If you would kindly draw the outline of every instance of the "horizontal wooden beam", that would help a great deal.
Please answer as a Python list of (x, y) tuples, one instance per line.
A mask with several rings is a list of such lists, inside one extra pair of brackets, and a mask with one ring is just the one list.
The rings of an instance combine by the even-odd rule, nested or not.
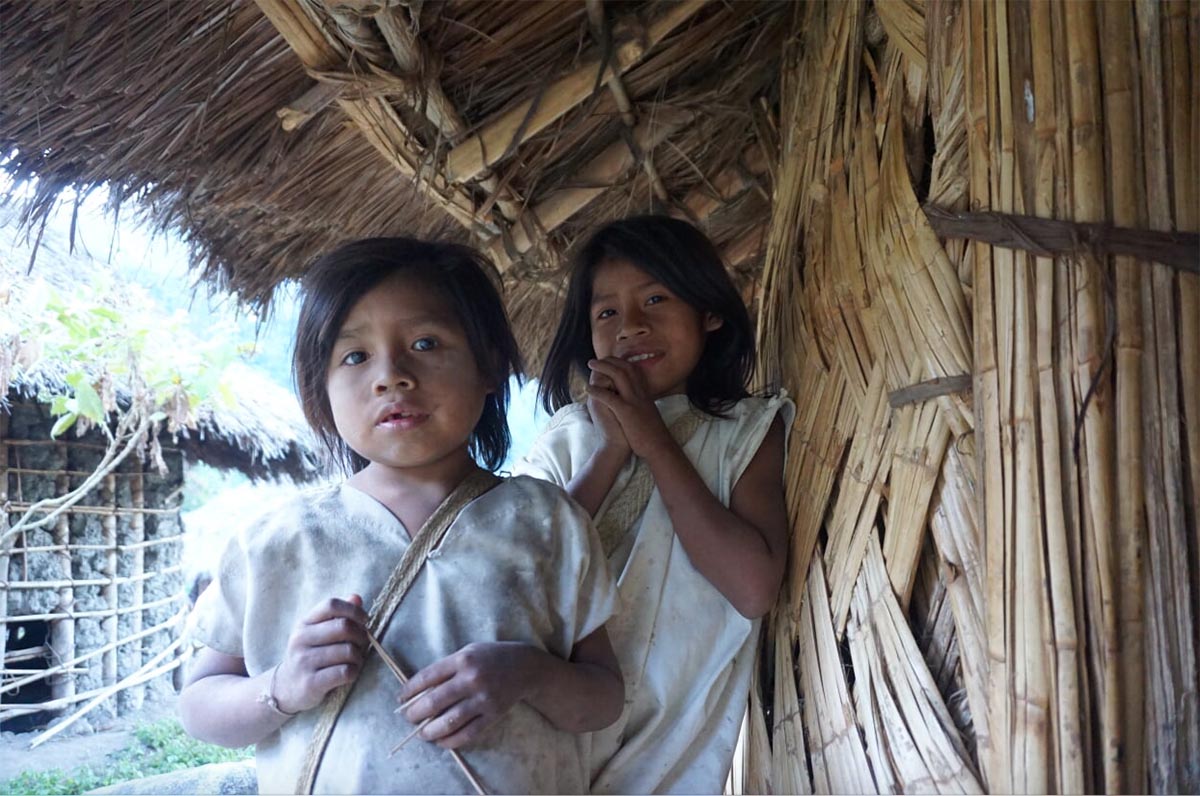
[[(460, 183), (474, 179), (530, 137), (544, 129), (591, 95), (596, 84), (601, 61), (598, 56), (589, 60), (567, 75), (546, 87), (539, 97), (527, 99), (485, 122), (479, 132), (451, 150), (446, 161), (446, 176), (451, 182)], [(662, 39), (697, 13), (705, 4), (706, 0), (682, 0), (648, 25), (643, 36), (636, 36), (615, 48), (602, 79), (604, 83), (614, 74), (623, 74), (635, 65)]]
[(964, 238), (1006, 248), (1022, 250), (1046, 257), (1079, 255), (1091, 252), (1103, 255), (1119, 255), (1161, 263), (1186, 272), (1200, 274), (1200, 233), (1174, 232), (1125, 228), (1097, 223), (1086, 223), (993, 212), (953, 212), (928, 204), (923, 209), (935, 233), (944, 238)]
[[(519, 254), (529, 251), (534, 242), (524, 228), (524, 222), (528, 221), (533, 228), (549, 232), (561, 225), (618, 182), (637, 163), (623, 137), (605, 148), (579, 172), (576, 181), (579, 187), (566, 187), (553, 191), (526, 212), (531, 217), (525, 220), (519, 219), (513, 228), (510, 243)], [(642, 151), (649, 151), (676, 132), (690, 125), (696, 117), (692, 112), (663, 106), (632, 130), (633, 139)], [(498, 261), (506, 250), (503, 241), (497, 240), (490, 244), (489, 251)]]

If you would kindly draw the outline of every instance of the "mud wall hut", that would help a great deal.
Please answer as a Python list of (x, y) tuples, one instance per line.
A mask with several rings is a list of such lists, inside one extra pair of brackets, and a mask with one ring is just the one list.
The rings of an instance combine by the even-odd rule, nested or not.
[(669, 212), (698, 222), (718, 244), (758, 313), (762, 386), (787, 388), (799, 403), (787, 474), (793, 528), (789, 577), (765, 639), (734, 787), (757, 792), (1194, 791), (1200, 788), (1196, 650), (1200, 647), (1200, 238), (1200, 3), (1172, 1), (875, 0), (723, 3), (698, 0), (476, 3), (463, 0), (232, 0), (190, 5), (95, 3), (82, 7), (0, 2), (9, 38), (0, 68), (0, 139), (11, 175), (39, 178), (31, 219), (65, 186), (109, 183), (150, 203), (158, 220), (184, 230), (204, 277), (260, 303), (320, 251), (345, 238), (382, 234), (434, 234), (475, 242), (504, 271), (511, 313), (536, 364), (558, 305), (563, 257), (593, 224), (634, 211)]

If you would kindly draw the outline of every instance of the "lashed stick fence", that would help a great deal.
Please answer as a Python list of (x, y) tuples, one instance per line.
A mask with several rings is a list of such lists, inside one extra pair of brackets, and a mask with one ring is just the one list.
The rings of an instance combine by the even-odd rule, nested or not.
[[(157, 666), (164, 650), (177, 648), (185, 596), (181, 577), (179, 508), (171, 505), (147, 505), (147, 480), (152, 478), (157, 501), (176, 487), (156, 475), (147, 476), (134, 461), (106, 477), (87, 499), (58, 517), (49, 529), (27, 533), (0, 557), (0, 722), (34, 714), (57, 714), (85, 701), (89, 710), (127, 691), (120, 699), (140, 705), (140, 686), (172, 672), (179, 660), (173, 652), (168, 666)], [(63, 494), (91, 473), (85, 468), (99, 453), (94, 441), (70, 439), (52, 440), (26, 432), (46, 429), (31, 422), (27, 406), (15, 407), (23, 416), (15, 439), (9, 413), (0, 414), (0, 524), (5, 527), (45, 495)], [(14, 649), (18, 628), (29, 634), (38, 625), (45, 625), (45, 643)], [(147, 517), (153, 518), (152, 532), (147, 539)], [(165, 455), (179, 459), (179, 451), (167, 451)], [(32, 698), (28, 689), (40, 689)]]

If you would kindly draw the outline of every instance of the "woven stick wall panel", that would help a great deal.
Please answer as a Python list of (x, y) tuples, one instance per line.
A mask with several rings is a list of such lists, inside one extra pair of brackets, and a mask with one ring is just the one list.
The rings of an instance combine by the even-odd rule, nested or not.
[[(771, 785), (831, 789), (829, 762), (844, 729), (829, 717), (851, 710), (875, 787), (887, 791), (971, 790), (967, 775), (988, 791), (1184, 791), (1199, 788), (1200, 722), (1196, 693), (1200, 572), (1197, 516), (1200, 331), (1195, 274), (1084, 246), (1059, 257), (937, 237), (919, 205), (1008, 213), (1145, 230), (1193, 231), (1197, 228), (1200, 4), (909, 1), (808, 4), (796, 29), (798, 55), (784, 71), (780, 151), (760, 319), (763, 369), (798, 400), (786, 481), (794, 534), (788, 587), (774, 625), (775, 717)], [(921, 382), (971, 375), (974, 389), (891, 408), (879, 398)], [(842, 695), (825, 678), (835, 656), (854, 684)], [(834, 637), (847, 645), (822, 644), (825, 601)], [(910, 717), (939, 717), (919, 731)], [(889, 666), (910, 661), (907, 680)], [(914, 626), (930, 637), (917, 645)]]

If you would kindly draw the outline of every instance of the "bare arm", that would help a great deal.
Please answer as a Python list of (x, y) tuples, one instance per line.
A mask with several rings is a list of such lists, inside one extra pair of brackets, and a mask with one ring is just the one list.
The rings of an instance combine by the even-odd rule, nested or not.
[(560, 730), (576, 733), (600, 730), (619, 718), (624, 702), (623, 680), (606, 632), (602, 627), (576, 644), (568, 661), (529, 645), (515, 642), (475, 643), (426, 667), (412, 677), (398, 699), (403, 702), (418, 696), (404, 711), (405, 718), (415, 725), (430, 720), (419, 736), (446, 748), (458, 748), (472, 743), (522, 699)]
[(613, 389), (589, 387), (591, 397), (610, 409), (619, 421), (635, 454), (646, 460), (677, 535), (692, 564), (745, 616), (752, 619), (766, 614), (776, 600), (786, 564), (787, 520), (783, 490), (784, 434), (782, 421), (776, 417), (764, 440), (734, 488), (728, 509), (717, 499), (670, 434), (652, 400), (645, 393), (644, 376), (628, 363), (612, 357), (591, 363), (593, 370), (610, 378)]
[[(366, 643), (365, 628), (367, 617), (361, 606), (361, 598), (356, 595), (348, 601), (333, 599), (323, 602), (292, 631), (284, 659), (278, 666), (273, 693), (281, 710), (294, 714), (317, 706), (329, 690), (354, 680), (360, 672)], [(290, 718), (274, 711), (258, 697), (270, 688), (272, 669), (250, 678), (243, 659), (205, 648), (199, 652), (180, 697), (180, 720), (188, 733), (199, 739), (224, 746), (236, 748), (259, 742), (281, 727)]]
[(782, 422), (776, 417), (761, 446), (734, 487), (729, 508), (725, 508), (707, 486), (677, 444), (669, 438), (645, 457), (678, 537), (692, 564), (746, 617), (755, 618), (766, 614), (775, 603), (786, 565), (787, 522), (782, 480), (784, 453)]

